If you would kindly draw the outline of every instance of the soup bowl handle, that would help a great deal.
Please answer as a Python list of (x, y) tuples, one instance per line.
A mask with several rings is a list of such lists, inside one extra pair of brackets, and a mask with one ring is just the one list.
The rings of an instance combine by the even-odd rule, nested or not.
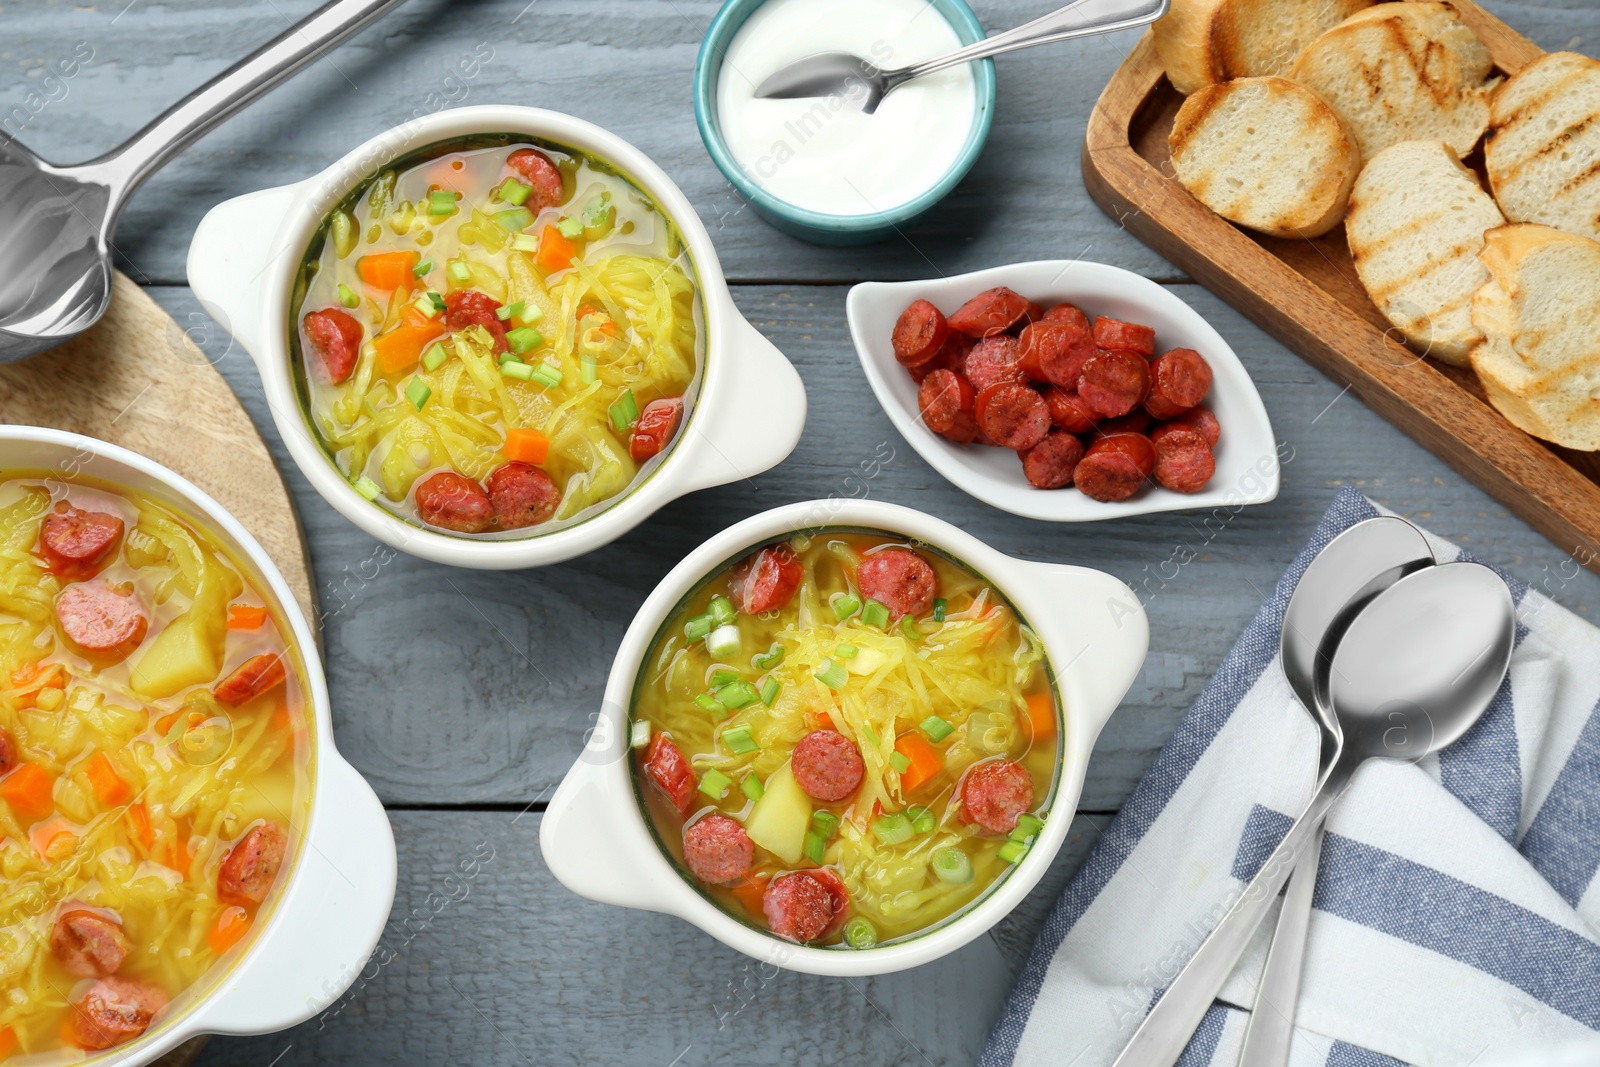
[(266, 189), (230, 199), (212, 208), (200, 221), (190, 246), (185, 268), (189, 284), (205, 311), (232, 334), (259, 363), (263, 356), (263, 294), (267, 270), (273, 266), (272, 245), (290, 213), (302, 198), (301, 184)]
[(330, 1008), (370, 968), (386, 963), (374, 952), (392, 907), (396, 881), (396, 858), (393, 834), (387, 815), (369, 785), (342, 758), (323, 756), (317, 765), (318, 791), (313, 822), (298, 859), (294, 882), (261, 937), (194, 1019), (203, 1032), (234, 1034), (268, 1033), (297, 1025)]
[(730, 312), (723, 320), (726, 342), (718, 344), (716, 332), (711, 336), (715, 349), (707, 361), (725, 364), (710, 371), (725, 378), (710, 397), (716, 408), (700, 412), (700, 418), (690, 418), (690, 439), (695, 451), (681, 490), (685, 493), (745, 480), (778, 465), (793, 451), (803, 432), (807, 409), (806, 391), (798, 373), (777, 347), (737, 312)]
[(564, 886), (581, 896), (604, 903), (651, 911), (673, 911), (670, 900), (674, 888), (682, 888), (682, 880), (667, 864), (645, 826), (626, 775), (616, 775), (617, 761), (627, 761), (627, 751), (610, 745), (606, 750), (589, 747), (567, 774), (550, 801), (540, 826), (540, 850), (549, 869)]

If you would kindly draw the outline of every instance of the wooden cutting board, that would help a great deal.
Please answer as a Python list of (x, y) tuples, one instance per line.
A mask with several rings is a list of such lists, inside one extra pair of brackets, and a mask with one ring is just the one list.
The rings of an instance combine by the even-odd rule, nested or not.
[(37, 425), (77, 432), (126, 447), (175, 470), (216, 499), (259, 540), (278, 566), (316, 632), (317, 613), (309, 562), (294, 504), (261, 436), (226, 382), (179, 325), (139, 287), (119, 272), (115, 277), (113, 299), (104, 317), (90, 330), (62, 346), (18, 364), (0, 364), (0, 422)]
[[(1081, 163), (1088, 192), (1107, 214), (1330, 377), (1347, 384), (1367, 404), (1501, 502), (1590, 569), (1600, 571), (1600, 455), (1568, 451), (1539, 440), (1516, 428), (1488, 404), (1472, 370), (1429, 361), (1406, 346), (1367, 296), (1357, 277), (1342, 225), (1315, 241), (1276, 239), (1237, 228), (1199, 203), (1174, 178), (1167, 141), (1182, 98), (1168, 81), (1148, 32), (1108, 84), (1091, 116)], [(1485, 43), (1502, 74), (1513, 74), (1542, 54), (1540, 48), (1470, 0), (1453, 0), (1454, 6)], [(1465, 161), (1481, 169), (1481, 151)]]

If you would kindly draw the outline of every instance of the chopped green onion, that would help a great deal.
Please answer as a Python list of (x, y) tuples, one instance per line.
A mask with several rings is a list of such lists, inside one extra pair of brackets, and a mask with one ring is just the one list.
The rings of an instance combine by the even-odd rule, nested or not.
[(684, 630), (686, 639), (691, 642), (702, 640), (709, 635), (714, 627), (714, 623), (708, 613), (689, 619), (685, 624)]
[(522, 363), (527, 363), (521, 357), (508, 351), (500, 354), (497, 358), (497, 363), (503, 365), (509, 362)]
[(889, 763), (893, 769), (899, 773), (904, 774), (910, 767), (910, 761), (908, 757), (897, 751), (890, 753), (889, 759)]
[(737, 625), (727, 624), (716, 628), (707, 636), (707, 650), (715, 659), (728, 660), (737, 655), (740, 649), (740, 633)]
[(492, 218), (505, 230), (513, 234), (520, 233), (533, 223), (533, 215), (527, 208), (518, 207), (496, 213)]
[(699, 791), (714, 799), (720, 799), (726, 796), (727, 790), (732, 784), (732, 779), (722, 772), (714, 768), (706, 770), (699, 783)]
[(973, 869), (970, 858), (965, 851), (955, 847), (945, 847), (936, 851), (931, 858), (931, 866), (936, 877), (947, 884), (957, 885), (969, 883), (973, 876)]
[[(760, 745), (754, 740), (750, 726), (746, 725), (741, 725), (724, 730), (722, 734), (722, 741), (732, 753), (741, 755), (761, 750)], [(719, 691), (719, 699), (722, 697)]]
[(714, 689), (731, 683), (740, 680), (741, 676), (737, 672), (726, 669), (720, 669), (713, 672), (710, 680), (710, 684)]
[(610, 407), (610, 415), (614, 426), (620, 432), (626, 431), (639, 417), (639, 409), (634, 395), (630, 389), (625, 389), (620, 397)]
[(862, 609), (862, 620), (864, 624), (882, 630), (887, 630), (890, 618), (888, 607), (875, 599), (867, 599)]
[(584, 237), (590, 240), (598, 240), (610, 234), (615, 222), (615, 207), (610, 201), (610, 194), (605, 191), (588, 200), (581, 214)]
[(758, 692), (750, 682), (739, 680), (720, 687), (715, 692), (716, 699), (724, 706), (732, 710), (738, 710), (757, 702), (760, 698)]
[(913, 641), (919, 641), (923, 639), (924, 635), (916, 625), (914, 619), (909, 615), (902, 618), (900, 629), (906, 637)]
[(818, 810), (812, 814), (812, 829), (825, 840), (832, 837), (837, 828), (840, 819), (834, 814), (826, 810)]
[(819, 866), (823, 863), (826, 841), (813, 831), (809, 831), (804, 834), (803, 845), (803, 854), (813, 863)]
[(426, 349), (422, 356), (422, 364), (427, 371), (436, 371), (446, 360), (449, 356), (442, 344), (435, 342)]
[(931, 715), (920, 723), (919, 727), (928, 737), (931, 742), (938, 743), (948, 737), (954, 730), (953, 725), (939, 716)]
[(645, 720), (636, 720), (630, 724), (630, 747), (636, 749), (648, 746), (651, 735), (651, 724)]
[(593, 356), (585, 355), (581, 357), (581, 367), (582, 383), (586, 385), (591, 384), (597, 380), (597, 361)]
[(876, 946), (878, 939), (877, 931), (871, 922), (864, 917), (858, 916), (848, 921), (843, 928), (843, 937), (846, 944), (853, 949), (863, 950), (872, 948)]
[(536, 323), (542, 320), (544, 316), (544, 310), (537, 304), (529, 306), (524, 304), (516, 313), (525, 323), (530, 324)]
[(1044, 827), (1043, 821), (1037, 817), (1029, 814), (1023, 814), (1018, 817), (1016, 825), (1009, 836), (1010, 840), (1026, 845), (1031, 844)]
[(737, 616), (737, 611), (730, 599), (725, 596), (718, 594), (712, 598), (708, 604), (707, 612), (718, 626), (733, 622)]
[(835, 690), (842, 688), (848, 680), (848, 671), (842, 666), (830, 659), (824, 661), (826, 665), (815, 673), (815, 678), (824, 685)]
[(863, 725), (862, 729), (864, 734), (875, 749), (881, 748), (881, 740), (878, 734), (869, 726)]
[(758, 777), (752, 773), (744, 778), (740, 787), (743, 794), (752, 801), (759, 801), (764, 794), (764, 788)]
[(546, 362), (542, 362), (534, 366), (531, 378), (548, 388), (553, 388), (559, 385), (565, 376), (559, 367)]
[(347, 284), (341, 283), (338, 286), (339, 299), (342, 306), (348, 309), (353, 309), (358, 307), (360, 303), (360, 298)]
[(842, 643), (835, 647), (834, 656), (839, 659), (849, 660), (855, 658), (859, 653), (859, 649), (854, 644)]
[(501, 364), (500, 369), (503, 376), (529, 382), (533, 377), (533, 367), (519, 361), (506, 361)]
[(933, 605), (933, 617), (934, 621), (942, 623), (946, 620), (947, 612), (947, 600), (943, 598), (935, 598)]
[(470, 283), (473, 277), (471, 269), (464, 261), (458, 259), (450, 261), (447, 267), (447, 274), (450, 279), (458, 283)]
[(719, 720), (727, 716), (727, 709), (715, 697), (708, 693), (700, 693), (694, 699), (696, 704), (703, 710), (717, 717)]
[(422, 410), (431, 396), (433, 390), (419, 378), (414, 377), (408, 382), (404, 393), (418, 411)]
[(1015, 864), (1029, 852), (1029, 846), (1023, 843), (1012, 840), (1008, 840), (999, 850), (998, 856), (1003, 862)]
[(342, 258), (350, 253), (359, 241), (359, 233), (350, 214), (341, 210), (336, 210), (331, 217), (330, 230), (337, 256)]
[(752, 661), (753, 665), (760, 670), (770, 670), (781, 664), (785, 658), (786, 650), (781, 644), (774, 642), (766, 653), (755, 656)]
[(762, 685), (760, 693), (762, 703), (767, 707), (772, 707), (781, 690), (781, 684), (774, 678), (769, 676)]
[(525, 252), (536, 252), (538, 248), (538, 240), (535, 235), (520, 233), (513, 238), (512, 245), (515, 250)]
[(507, 177), (495, 191), (500, 199), (519, 207), (524, 203), (531, 191), (531, 186), (525, 184), (512, 177)]
[(449, 216), (456, 212), (458, 195), (455, 191), (443, 190), (438, 190), (428, 193), (428, 212), (430, 216)]
[(931, 809), (921, 806), (915, 806), (907, 809), (907, 814), (911, 818), (914, 830), (919, 834), (932, 833), (936, 826), (936, 818)]
[(436, 295), (430, 292), (423, 292), (412, 302), (414, 307), (427, 318), (434, 318), (444, 309), (442, 300), (436, 305), (432, 298)]
[(910, 819), (903, 813), (879, 815), (871, 820), (871, 830), (881, 843), (888, 845), (900, 844), (910, 839), (915, 833)]
[(423, 278), (434, 269), (435, 264), (431, 258), (421, 261), (412, 268), (413, 275), (418, 278)]
[(543, 343), (544, 339), (540, 331), (531, 327), (520, 327), (506, 332), (506, 339), (509, 347), (512, 352), (519, 355), (539, 346)]
[(517, 301), (517, 302), (497, 308), (495, 313), (497, 318), (501, 321), (505, 321), (511, 318), (521, 316), (525, 307), (525, 301)]
[(859, 598), (849, 594), (844, 594), (835, 597), (832, 602), (832, 608), (837, 619), (842, 622), (855, 615), (861, 608), (861, 602)]
[(562, 236), (570, 240), (576, 240), (583, 236), (583, 223), (578, 219), (570, 216), (561, 218), (557, 224), (557, 229)]
[(369, 501), (374, 501), (380, 491), (379, 487), (372, 479), (365, 475), (361, 475), (353, 483), (354, 487), (359, 494)]

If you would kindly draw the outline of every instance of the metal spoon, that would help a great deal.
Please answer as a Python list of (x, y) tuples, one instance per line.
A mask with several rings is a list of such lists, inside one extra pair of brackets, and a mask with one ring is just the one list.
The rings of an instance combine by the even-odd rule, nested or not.
[[(1337, 756), (1342, 737), (1329, 701), (1328, 684), (1334, 651), (1350, 622), (1372, 599), (1401, 578), (1436, 562), (1425, 536), (1415, 526), (1398, 517), (1381, 516), (1355, 524), (1335, 538), (1312, 560), (1296, 585), (1283, 617), (1280, 663), (1303, 708), (1317, 720), (1321, 739), (1319, 771), (1328, 771)], [(1320, 850), (1320, 826), (1289, 882), (1244, 1039), (1238, 1067), (1266, 1067), (1287, 1062)]]
[(1177, 1060), (1322, 822), (1362, 764), (1373, 757), (1415, 761), (1458, 740), (1487, 710), (1507, 671), (1515, 637), (1514, 605), (1503, 581), (1486, 566), (1458, 562), (1426, 568), (1403, 578), (1371, 601), (1350, 623), (1338, 645), (1330, 670), (1330, 697), (1342, 739), (1337, 758), (1324, 775), (1308, 805), (1232, 907), (1158, 1001), (1112, 1067), (1171, 1067)]
[(402, 0), (334, 0), (172, 107), (119, 147), (88, 163), (69, 167), (46, 163), (10, 137), (0, 136), (0, 363), (19, 361), (63, 342), (94, 325), (109, 303), (112, 278), (109, 244), (121, 208), (140, 183), (169, 159), (233, 113), (290, 76), (314, 58), (398, 4)]
[(1146, 25), (1166, 15), (1171, 0), (1078, 0), (1071, 4), (1017, 28), (990, 37), (943, 56), (903, 68), (884, 71), (866, 59), (847, 52), (820, 53), (789, 64), (767, 78), (756, 90), (756, 97), (769, 98), (820, 97), (838, 95), (871, 115), (885, 96), (906, 81), (959, 64), (1033, 46)]

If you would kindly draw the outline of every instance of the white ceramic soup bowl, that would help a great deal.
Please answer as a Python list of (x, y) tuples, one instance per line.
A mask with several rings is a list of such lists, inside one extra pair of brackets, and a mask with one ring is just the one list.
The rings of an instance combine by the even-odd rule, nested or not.
[[(1018, 263), (935, 280), (857, 284), (847, 296), (847, 315), (854, 344), (871, 387), (899, 432), (930, 465), (961, 490), (1006, 512), (1046, 521), (1088, 522), (1168, 511), (1230, 507), (1269, 502), (1278, 495), (1280, 476), (1279, 452), (1268, 415), (1249, 374), (1229, 344), (1200, 314), (1169, 288), (1118, 267), (1081, 260)], [(1007, 449), (957, 443), (933, 432), (921, 421), (917, 385), (895, 358), (890, 337), (899, 315), (916, 299), (927, 299), (948, 315), (981, 291), (1003, 285), (1044, 306), (1070, 301), (1091, 317), (1105, 316), (1154, 327), (1158, 353), (1183, 346), (1200, 352), (1211, 366), (1215, 380), (1205, 402), (1222, 425), (1214, 476), (1199, 494), (1176, 493), (1153, 482), (1127, 501), (1100, 503), (1073, 489), (1041, 490), (1028, 484), (1016, 454)]]
[[(298, 183), (240, 196), (216, 206), (201, 220), (186, 261), (189, 283), (205, 309), (232, 333), (256, 361), (275, 423), (296, 463), (319, 494), (362, 530), (399, 550), (449, 565), (490, 569), (524, 568), (559, 562), (596, 549), (627, 532), (665, 504), (689, 492), (752, 477), (782, 462), (798, 442), (806, 414), (805, 390), (795, 369), (735, 308), (709, 236), (686, 197), (660, 168), (633, 145), (594, 125), (558, 112), (497, 104), (446, 110), (400, 125), (369, 140), (326, 169)], [(335, 205), (356, 185), (399, 157), (435, 143), (465, 136), (500, 133), (525, 135), (566, 146), (609, 163), (648, 194), (680, 231), (693, 269), (704, 317), (699, 385), (674, 444), (618, 496), (592, 508), (585, 518), (543, 532), (536, 526), (515, 538), (487, 539), (435, 530), (403, 519), (361, 496), (339, 471), (310, 428), (293, 379), (290, 357), (292, 283), (312, 236)]]
[(362, 971), (388, 920), (396, 885), (396, 854), (390, 823), (375, 793), (334, 747), (326, 682), (311, 629), (283, 577), (260, 544), (216, 501), (174, 472), (133, 452), (89, 437), (37, 427), (0, 425), (0, 471), (49, 472), (88, 478), (149, 497), (193, 521), (234, 556), (287, 629), (305, 688), (314, 748), (309, 770), (312, 785), (303, 838), (293, 844), (286, 878), (263, 908), (264, 921), (194, 986), (177, 997), (153, 1027), (139, 1039), (90, 1058), (95, 1064), (146, 1065), (197, 1034), (265, 1034), (300, 1024), (330, 1007)]
[[(540, 838), (544, 858), (559, 881), (582, 896), (607, 903), (677, 915), (740, 952), (788, 969), (824, 975), (861, 976), (887, 973), (931, 962), (979, 936), (1017, 905), (1040, 880), (1067, 836), (1095, 739), (1138, 673), (1148, 648), (1148, 620), (1133, 591), (1110, 575), (1080, 567), (1021, 561), (1000, 553), (953, 525), (912, 509), (867, 500), (827, 500), (792, 504), (756, 515), (711, 538), (674, 567), (645, 601), (623, 639), (585, 748), (555, 793), (543, 820)], [(1044, 828), (1035, 843), (1010, 873), (961, 912), (921, 934), (865, 950), (800, 946), (736, 919), (707, 897), (659, 846), (635, 790), (628, 747), (628, 714), (637, 678), (653, 640), (683, 599), (710, 577), (756, 546), (819, 526), (865, 529), (925, 543), (971, 568), (1011, 601), (1041, 639), (1063, 709), (1058, 772)]]

